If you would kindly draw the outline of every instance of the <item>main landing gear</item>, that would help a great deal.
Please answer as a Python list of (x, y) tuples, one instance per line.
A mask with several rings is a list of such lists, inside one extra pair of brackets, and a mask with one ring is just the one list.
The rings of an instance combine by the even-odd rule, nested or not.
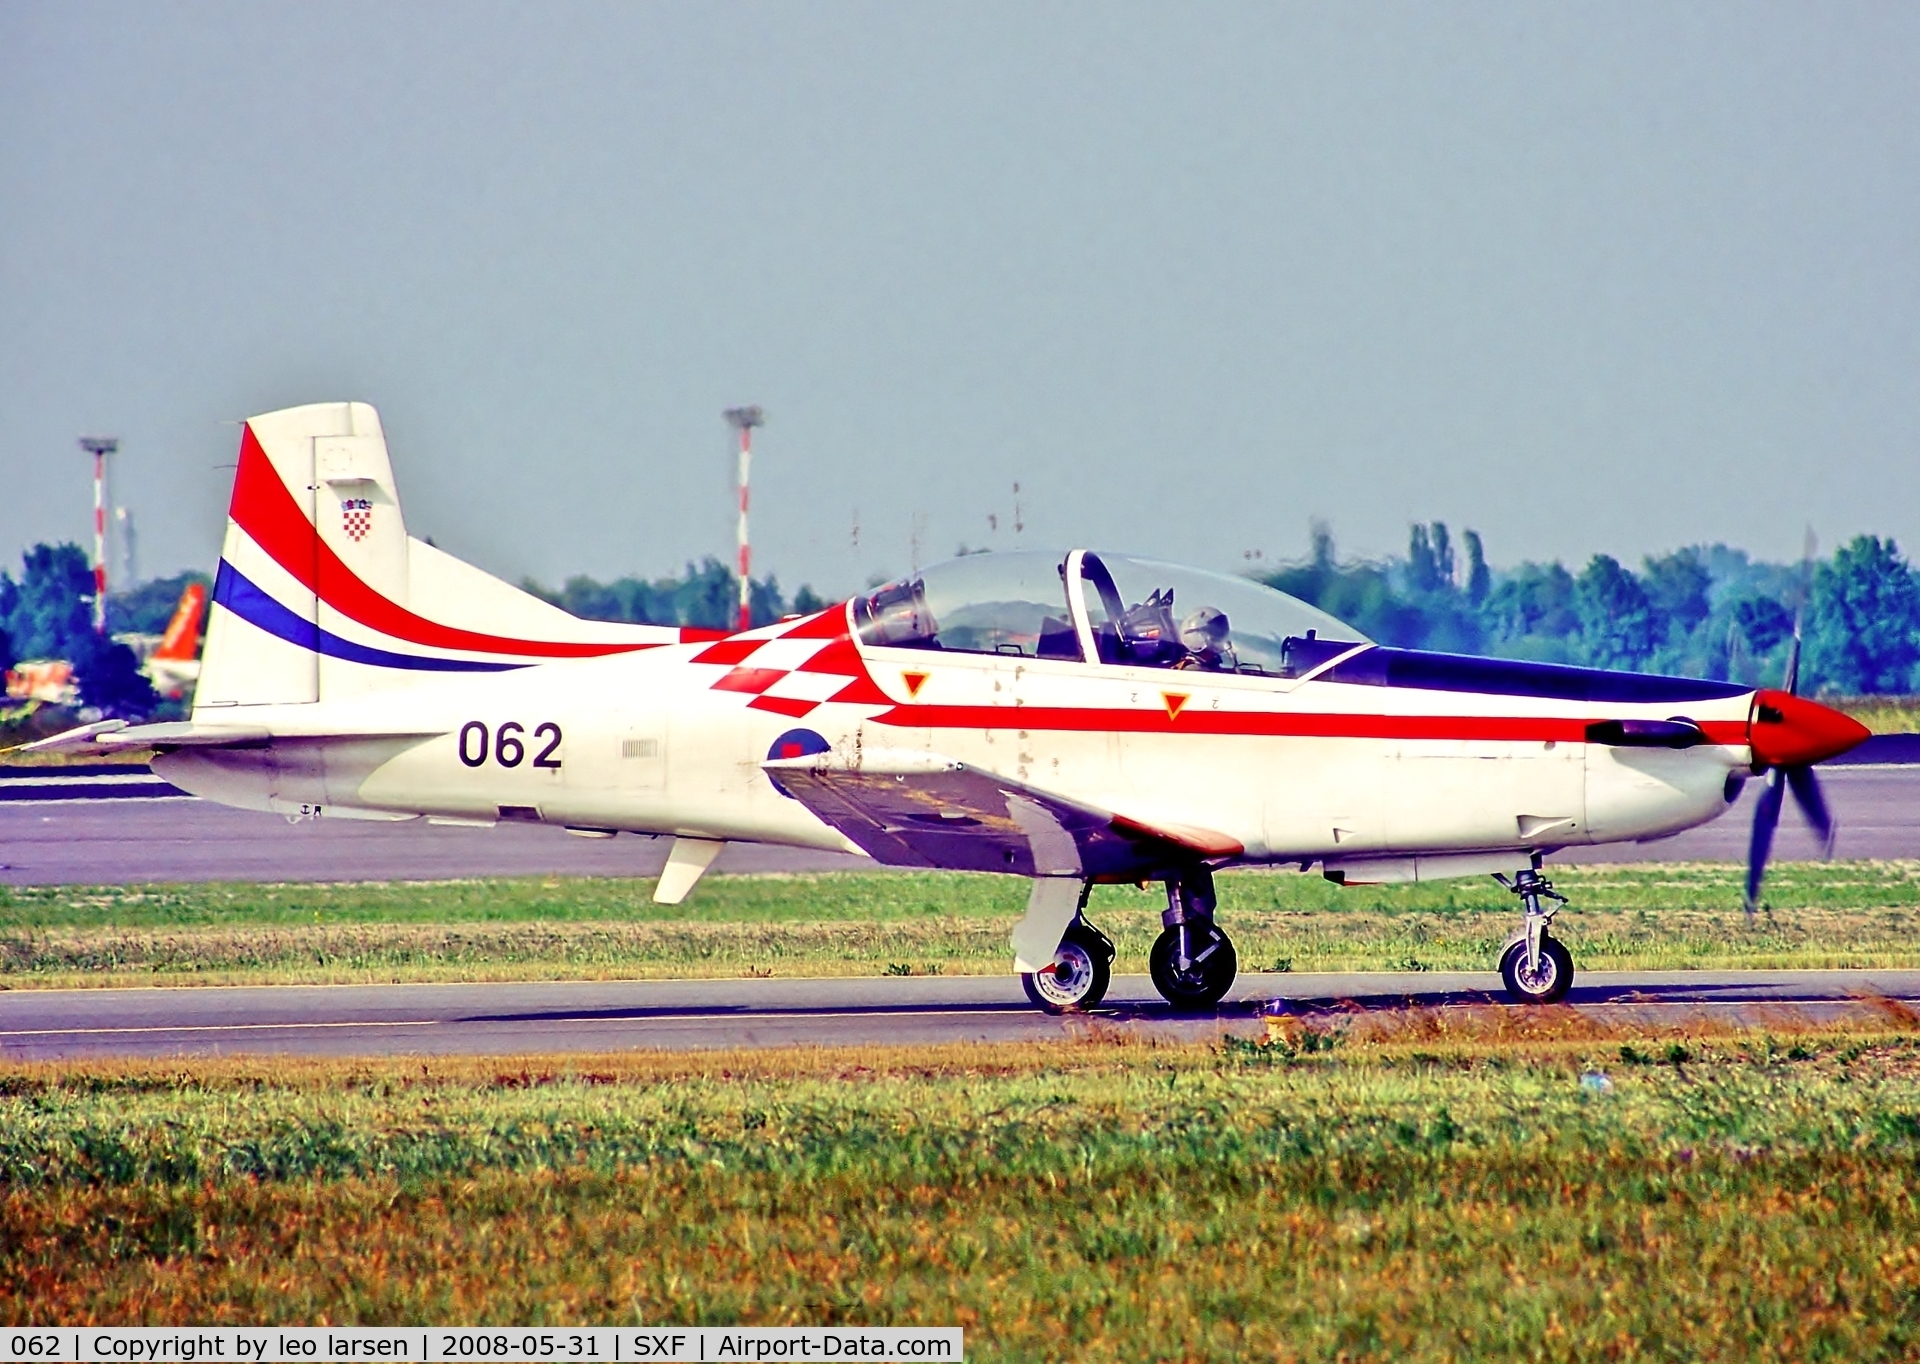
[[(1230, 939), (1214, 922), (1216, 899), (1210, 870), (1202, 865), (1167, 881), (1167, 908), (1163, 916), (1164, 927), (1149, 953), (1149, 965), (1154, 986), (1175, 1010), (1204, 1012), (1217, 1006), (1235, 980), (1238, 959)], [(1101, 1002), (1110, 986), (1115, 945), (1083, 916), (1091, 885), (1081, 888), (1079, 902), (1050, 963), (1033, 972), (1020, 974), (1029, 1001), (1050, 1014), (1091, 1010)]]
[(1557, 909), (1568, 902), (1540, 872), (1537, 856), (1533, 867), (1519, 871), (1511, 878), (1495, 877), (1523, 900), (1523, 927), (1507, 942), (1500, 959), (1500, 969), (1509, 998), (1521, 1003), (1546, 1004), (1563, 1000), (1571, 987), (1574, 971), (1571, 955), (1565, 946), (1548, 931)]
[(1222, 1000), (1236, 977), (1237, 955), (1229, 937), (1213, 921), (1217, 901), (1210, 869), (1202, 865), (1166, 882), (1168, 907), (1163, 915), (1163, 929), (1149, 953), (1150, 974), (1157, 991), (1178, 1011), (1200, 1011), (1212, 1009)]
[[(1052, 961), (1035, 971), (1020, 973), (1023, 988), (1031, 1002), (1046, 1012), (1054, 1014), (1091, 1010), (1103, 1000), (1111, 981), (1111, 966), (1116, 954), (1115, 944), (1083, 917), (1093, 884), (1089, 881), (1079, 887), (1077, 904), (1056, 948)], [(1070, 884), (1061, 887), (1069, 896), (1072, 892)], [(1035, 903), (1040, 904), (1037, 886)]]
[(1036, 972), (1020, 974), (1022, 983), (1029, 1000), (1044, 1011), (1056, 1014), (1089, 1010), (1100, 1004), (1111, 983), (1111, 965), (1117, 952), (1111, 940), (1083, 918), (1076, 918), (1063, 936), (1052, 963)]

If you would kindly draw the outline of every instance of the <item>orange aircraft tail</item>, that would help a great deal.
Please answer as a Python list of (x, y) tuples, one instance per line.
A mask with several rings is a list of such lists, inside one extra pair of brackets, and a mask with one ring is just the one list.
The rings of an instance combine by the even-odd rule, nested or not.
[(195, 658), (201, 630), (201, 621), (206, 595), (205, 585), (191, 581), (186, 587), (161, 640), (152, 657), (172, 661), (187, 661)]

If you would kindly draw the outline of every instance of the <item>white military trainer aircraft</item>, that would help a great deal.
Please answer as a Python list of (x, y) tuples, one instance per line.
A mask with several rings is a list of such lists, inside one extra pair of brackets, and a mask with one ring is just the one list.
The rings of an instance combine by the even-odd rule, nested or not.
[(1052, 1012), (1093, 1007), (1107, 988), (1114, 947), (1083, 915), (1092, 883), (1162, 881), (1168, 907), (1149, 961), (1155, 986), (1177, 1009), (1213, 1008), (1235, 979), (1235, 951), (1216, 914), (1215, 869), (1285, 863), (1349, 884), (1499, 874), (1523, 908), (1499, 964), (1510, 994), (1524, 1002), (1561, 999), (1573, 978), (1569, 952), (1548, 930), (1560, 898), (1540, 872), (1542, 855), (1565, 848), (1666, 836), (1722, 814), (1750, 776), (1765, 776), (1748, 893), (1755, 893), (1786, 788), (1823, 835), (1832, 827), (1810, 766), (1866, 737), (1853, 720), (1790, 693), (1711, 682), (1384, 648), (1302, 602), (1244, 580), (1092, 549), (965, 556), (815, 614), (733, 634), (580, 620), (409, 536), (377, 413), (359, 403), (280, 410), (246, 423), (191, 721), (132, 727), (107, 720), (46, 742), (49, 746), (152, 747), (155, 771), (186, 790), (229, 805), (328, 819), (545, 822), (594, 836), (629, 831), (675, 838), (656, 899), (681, 901), (729, 839), (862, 853), (888, 865), (999, 872), (1032, 880), (1029, 909), (1012, 934), (1014, 964), (1035, 1004)]

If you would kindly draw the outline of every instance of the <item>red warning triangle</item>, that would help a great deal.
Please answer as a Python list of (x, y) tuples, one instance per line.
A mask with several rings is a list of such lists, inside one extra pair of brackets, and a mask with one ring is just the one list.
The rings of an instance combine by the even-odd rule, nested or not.
[(1162, 692), (1163, 700), (1170, 719), (1176, 719), (1190, 698), (1189, 694), (1166, 692)]
[(930, 674), (923, 672), (902, 672), (902, 678), (908, 690), (910, 699), (917, 698), (918, 693), (928, 679)]

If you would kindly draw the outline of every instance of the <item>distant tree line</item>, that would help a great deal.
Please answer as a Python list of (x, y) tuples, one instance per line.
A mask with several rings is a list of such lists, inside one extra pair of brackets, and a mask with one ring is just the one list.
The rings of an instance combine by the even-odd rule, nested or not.
[[(630, 575), (605, 584), (582, 574), (568, 579), (557, 592), (532, 581), (522, 581), (523, 589), (582, 618), (641, 624), (674, 625), (730, 630), (738, 623), (738, 576), (722, 562), (709, 556), (696, 565), (689, 562), (682, 576), (646, 580)], [(788, 603), (775, 577), (750, 580), (750, 614), (754, 626), (769, 624), (789, 614), (807, 614), (829, 604), (803, 584)]]
[[(81, 703), (110, 716), (143, 717), (152, 711), (158, 701), (132, 649), (111, 639), (111, 634), (135, 628), (109, 599), (108, 635), (95, 634), (91, 623), (95, 581), (89, 561), (77, 545), (38, 545), (25, 552), (20, 579), (0, 570), (0, 662), (9, 668), (22, 659), (64, 659), (72, 664), (79, 682)], [(135, 604), (146, 620), (147, 596), (138, 595)]]
[(1315, 523), (1308, 558), (1262, 576), (1260, 580), (1321, 607), (1383, 644), (1673, 674), (1776, 686), (1782, 679), (1797, 611), (1803, 613), (1802, 690), (1855, 695), (1920, 691), (1920, 582), (1891, 539), (1862, 535), (1811, 565), (1761, 563), (1726, 545), (1694, 546), (1643, 560), (1638, 573), (1607, 554), (1596, 555), (1576, 574), (1557, 561), (1491, 570), (1479, 534), (1467, 529), (1456, 546), (1444, 522), (1414, 525), (1404, 559), (1340, 561), (1328, 525)]
[(109, 595), (108, 621), (110, 634), (130, 633), (160, 635), (166, 630), (178, 606), (181, 595), (189, 584), (197, 582), (210, 594), (213, 580), (204, 572), (188, 571), (165, 578), (153, 579)]
[[(1727, 545), (1695, 546), (1643, 559), (1637, 572), (1608, 555), (1594, 555), (1577, 574), (1557, 561), (1494, 570), (1478, 533), (1466, 529), (1456, 541), (1444, 522), (1412, 526), (1405, 557), (1341, 561), (1328, 525), (1315, 523), (1308, 557), (1261, 576), (1260, 580), (1321, 607), (1382, 644), (1660, 672), (1771, 686), (1781, 681), (1797, 612), (1803, 621), (1802, 689), (1852, 695), (1920, 693), (1920, 580), (1891, 539), (1861, 535), (1812, 565), (1762, 563)], [(112, 633), (161, 633), (187, 583), (207, 577), (192, 572), (144, 583), (109, 598), (107, 637), (91, 630), (93, 579), (86, 553), (71, 543), (30, 548), (18, 577), (0, 570), (0, 666), (34, 658), (64, 658), (76, 666), (83, 704), (117, 716), (148, 714), (156, 701), (131, 649), (111, 641)], [(738, 619), (737, 577), (711, 556), (670, 577), (569, 578), (556, 592), (529, 580), (524, 589), (582, 618), (725, 629)], [(772, 575), (751, 583), (751, 616), (756, 626), (829, 604), (805, 585), (789, 601)]]

